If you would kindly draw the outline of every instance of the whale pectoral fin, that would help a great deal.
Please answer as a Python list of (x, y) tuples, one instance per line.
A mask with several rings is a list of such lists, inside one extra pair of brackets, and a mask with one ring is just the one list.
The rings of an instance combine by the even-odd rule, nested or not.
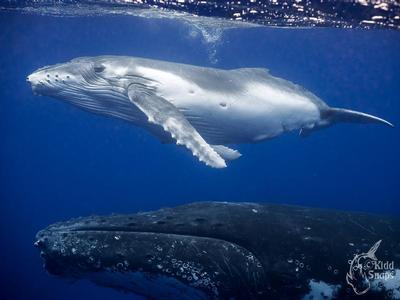
[(201, 136), (179, 110), (172, 104), (163, 98), (147, 92), (138, 91), (133, 88), (128, 88), (128, 96), (131, 102), (136, 106), (147, 116), (150, 123), (160, 125), (165, 131), (169, 132), (176, 143), (184, 145), (201, 161), (207, 165), (216, 168), (223, 168), (227, 166), (224, 160)]
[(220, 145), (212, 145), (213, 148), (223, 159), (228, 160), (234, 160), (239, 158), (243, 155), (237, 150), (235, 150), (230, 148), (226, 146)]

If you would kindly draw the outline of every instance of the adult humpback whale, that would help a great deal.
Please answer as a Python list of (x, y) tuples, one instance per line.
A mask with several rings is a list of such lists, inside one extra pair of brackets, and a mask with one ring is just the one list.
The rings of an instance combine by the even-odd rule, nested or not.
[[(277, 299), (281, 300), (361, 299), (355, 291), (365, 291), (363, 299), (400, 299), (400, 220), (387, 217), (292, 206), (267, 204), (203, 202), (138, 214), (87, 217), (54, 224), (38, 233), (35, 245), (39, 248), (49, 273), (65, 278), (88, 279), (100, 285), (142, 295), (149, 299)], [(375, 269), (356, 269), (355, 261), (363, 266), (370, 266), (373, 259), (379, 263)], [(372, 257), (369, 261), (360, 260), (363, 255)]]
[(266, 69), (254, 68), (245, 68), (230, 70), (223, 70), (140, 58), (116, 56), (102, 56), (78, 58), (66, 63), (41, 68), (26, 78), (31, 84), (34, 93), (55, 97), (69, 102), (91, 112), (123, 119), (145, 128), (165, 142), (175, 142), (186, 147), (203, 162), (212, 167), (219, 168), (226, 167), (226, 160), (236, 159), (241, 155), (238, 151), (228, 148), (226, 144), (252, 143), (275, 137), (285, 132), (299, 130), (302, 135), (338, 122), (363, 122), (380, 123), (391, 126), (389, 122), (374, 116), (354, 111), (330, 107), (316, 96), (301, 87), (290, 82), (270, 75)]

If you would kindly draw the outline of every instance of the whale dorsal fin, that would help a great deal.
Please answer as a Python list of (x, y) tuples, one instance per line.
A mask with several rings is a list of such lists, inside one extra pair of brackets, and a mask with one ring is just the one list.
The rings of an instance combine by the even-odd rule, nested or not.
[(163, 98), (151, 93), (147, 91), (141, 91), (132, 87), (128, 89), (128, 96), (131, 102), (141, 110), (147, 117), (149, 122), (161, 126), (165, 131), (169, 132), (177, 144), (186, 146), (198, 159), (206, 164), (206, 165), (217, 168), (223, 168), (227, 166), (224, 160), (202, 137), (178, 109), (172, 104)]

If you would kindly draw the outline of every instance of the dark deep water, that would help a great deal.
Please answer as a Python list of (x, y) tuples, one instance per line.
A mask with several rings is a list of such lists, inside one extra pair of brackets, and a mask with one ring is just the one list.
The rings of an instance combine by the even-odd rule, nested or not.
[[(232, 30), (223, 35), (214, 58), (209, 59), (214, 46), (204, 43), (200, 36), (191, 36), (192, 28), (172, 20), (150, 20), (131, 17), (96, 17), (60, 18), (0, 12), (0, 136), (0, 245), (2, 261), (0, 287), (1, 299), (131, 299), (135, 297), (81, 282), (73, 284), (47, 275), (43, 269), (41, 259), (32, 245), (36, 231), (56, 221), (84, 215), (134, 212), (202, 200), (272, 202), (399, 215), (400, 125), (400, 32), (326, 29), (279, 29), (257, 28)], [(25, 77), (39, 67), (69, 60), (79, 56), (91, 56), (104, 54), (139, 56), (219, 68), (268, 67), (272, 74), (298, 83), (315, 93), (332, 106), (351, 108), (383, 117), (397, 125), (394, 129), (371, 125), (339, 125), (316, 133), (304, 139), (293, 133), (274, 140), (254, 145), (238, 145), (243, 157), (222, 170), (210, 169), (201, 164), (184, 148), (163, 144), (146, 132), (121, 121), (93, 115), (51, 98), (33, 96)]]

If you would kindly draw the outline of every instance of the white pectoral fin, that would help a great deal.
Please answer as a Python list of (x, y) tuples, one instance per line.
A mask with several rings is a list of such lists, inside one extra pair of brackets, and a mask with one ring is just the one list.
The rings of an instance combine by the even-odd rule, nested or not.
[(235, 150), (230, 148), (226, 146), (220, 145), (212, 145), (213, 148), (223, 159), (228, 160), (234, 160), (239, 158), (243, 155), (237, 150)]
[(216, 168), (223, 168), (227, 166), (224, 160), (201, 136), (179, 110), (172, 104), (163, 98), (150, 93), (134, 91), (134, 88), (128, 88), (128, 96), (131, 102), (139, 108), (148, 118), (149, 122), (159, 125), (166, 131), (170, 133), (172, 137), (176, 142), (178, 144), (186, 146), (198, 159), (207, 165)]

